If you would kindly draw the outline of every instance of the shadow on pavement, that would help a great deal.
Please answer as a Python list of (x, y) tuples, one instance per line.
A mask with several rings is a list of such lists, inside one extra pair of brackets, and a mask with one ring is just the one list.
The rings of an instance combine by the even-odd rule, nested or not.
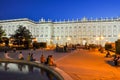
[(113, 61), (109, 60), (107, 60), (106, 63), (112, 66), (115, 66)]

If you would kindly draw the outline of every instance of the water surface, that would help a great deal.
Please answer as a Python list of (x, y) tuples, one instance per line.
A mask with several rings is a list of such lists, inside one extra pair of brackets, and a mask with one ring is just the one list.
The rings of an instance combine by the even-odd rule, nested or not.
[(56, 75), (54, 75), (48, 71), (44, 69), (29, 65), (24, 64), (10, 63), (0, 63), (0, 80), (59, 80), (54, 76)]

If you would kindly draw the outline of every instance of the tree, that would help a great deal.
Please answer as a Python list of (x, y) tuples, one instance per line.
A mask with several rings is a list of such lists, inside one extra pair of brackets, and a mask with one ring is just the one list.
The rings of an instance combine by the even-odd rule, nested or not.
[(25, 29), (27, 28), (22, 26), (22, 25), (19, 25), (18, 29), (16, 30), (14, 35), (10, 36), (15, 39), (18, 45), (24, 44), (25, 47), (29, 47), (28, 46), (30, 42), (32, 37), (31, 32), (27, 29)]
[(5, 30), (2, 29), (2, 26), (0, 26), (0, 40), (2, 37), (3, 36), (7, 35), (5, 34)]
[(9, 44), (9, 38), (5, 37), (2, 37), (2, 42), (6, 43), (5, 44), (5, 46), (8, 46)]
[(6, 35), (5, 32), (6, 31), (2, 29), (2, 26), (0, 26), (0, 42), (2, 42), (2, 37)]
[(120, 54), (120, 39), (119, 39), (116, 41), (115, 42), (116, 54)]

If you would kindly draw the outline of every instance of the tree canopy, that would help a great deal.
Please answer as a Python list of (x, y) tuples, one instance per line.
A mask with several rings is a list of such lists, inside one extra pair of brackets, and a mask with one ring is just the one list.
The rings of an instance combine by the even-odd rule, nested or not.
[(0, 40), (3, 36), (7, 35), (5, 33), (5, 30), (2, 29), (2, 26), (0, 26)]
[(19, 25), (18, 29), (16, 30), (14, 35), (12, 35), (13, 38), (18, 39), (23, 39), (28, 40), (32, 38), (31, 32), (27, 29), (26, 28), (26, 27), (21, 26), (23, 25)]
[(18, 29), (16, 30), (14, 35), (13, 35), (10, 37), (14, 39), (14, 43), (12, 44), (23, 45), (24, 45), (24, 48), (28, 49), (29, 47), (29, 43), (30, 43), (32, 39), (32, 35), (30, 31), (27, 29), (25, 29), (27, 28), (22, 26), (22, 25), (19, 25)]

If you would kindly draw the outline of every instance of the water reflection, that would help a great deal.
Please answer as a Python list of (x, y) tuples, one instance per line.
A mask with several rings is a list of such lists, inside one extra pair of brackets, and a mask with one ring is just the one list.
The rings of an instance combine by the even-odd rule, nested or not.
[(54, 80), (52, 74), (51, 74), (48, 72), (46, 72), (46, 74), (49, 79), (50, 80)]
[(4, 67), (6, 72), (9, 68), (7, 65), (9, 64), (7, 63), (5, 63)]
[(44, 69), (41, 68), (40, 71), (41, 75), (45, 75), (45, 73)]
[[(23, 80), (58, 80), (54, 75), (42, 68), (35, 67), (30, 65), (21, 64), (11, 63), (0, 63), (0, 80), (14, 80), (18, 79)], [(3, 75), (6, 77), (1, 76)]]
[(33, 66), (29, 65), (28, 68), (29, 72), (33, 72)]
[(20, 71), (24, 71), (22, 70), (25, 69), (25, 65), (21, 64), (18, 64), (18, 68)]

